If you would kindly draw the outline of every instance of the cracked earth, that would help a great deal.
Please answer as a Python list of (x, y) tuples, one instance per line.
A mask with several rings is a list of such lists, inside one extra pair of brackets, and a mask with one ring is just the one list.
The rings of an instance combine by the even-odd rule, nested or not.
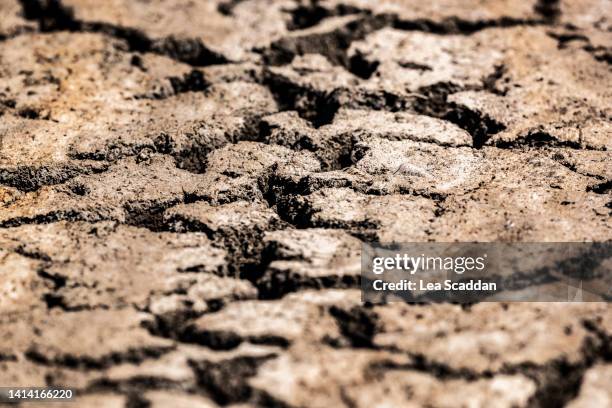
[(360, 242), (483, 241), (607, 241), (612, 239), (612, 71), (612, 3), (608, 0), (379, 0), (201, 0), (0, 0), (0, 386), (68, 386), (78, 390), (77, 407), (487, 407), (612, 407), (612, 309), (605, 303), (362, 304), (360, 293)]

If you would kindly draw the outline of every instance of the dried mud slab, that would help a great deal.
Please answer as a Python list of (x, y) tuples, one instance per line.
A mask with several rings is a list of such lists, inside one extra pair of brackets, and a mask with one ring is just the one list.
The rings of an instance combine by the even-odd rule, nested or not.
[[(152, 51), (167, 54), (181, 61), (200, 66), (231, 61), (246, 60), (256, 58), (253, 54), (253, 49), (265, 47), (273, 40), (287, 33), (286, 22), (288, 15), (283, 12), (283, 8), (292, 6), (292, 2), (263, 2), (252, 1), (240, 2), (210, 1), (202, 2), (180, 1), (156, 1), (144, 7), (136, 3), (120, 1), (102, 3), (88, 0), (69, 0), (62, 3), (70, 16), (68, 24), (82, 29), (108, 32), (128, 39), (134, 47), (147, 51)], [(200, 24), (206, 20), (209, 24)]]
[(264, 272), (256, 281), (260, 298), (277, 298), (286, 293), (302, 290), (308, 288), (347, 288), (358, 287), (360, 283), (361, 263), (361, 242), (346, 232), (338, 230), (312, 228), (314, 229), (291, 229), (268, 232), (264, 236), (263, 264), (268, 264)]
[[(371, 241), (400, 242), (604, 242), (612, 239), (612, 94), (610, 1), (402, 0), (238, 0), (184, 1), (0, 0), (0, 365), (0, 386), (74, 387), (77, 407), (319, 407), (424, 406), (576, 407), (609, 406), (612, 312), (607, 303), (479, 303), (471, 305), (398, 303), (374, 305), (360, 301), (361, 244)], [(609, 265), (602, 265), (598, 283), (610, 285)], [(515, 281), (515, 293), (530, 289)]]
[(260, 373), (250, 381), (254, 387), (263, 388), (278, 398), (288, 402), (293, 406), (305, 406), (322, 407), (330, 404), (341, 406), (348, 404), (358, 407), (367, 407), (373, 404), (387, 404), (391, 406), (428, 406), (451, 407), (460, 404), (484, 404), (488, 401), (495, 400), (497, 405), (510, 407), (524, 405), (535, 390), (535, 384), (527, 378), (520, 376), (501, 375), (491, 379), (481, 379), (474, 381), (455, 379), (441, 380), (429, 374), (406, 370), (401, 366), (410, 364), (410, 359), (398, 357), (382, 351), (356, 350), (349, 354), (346, 350), (338, 350), (327, 348), (321, 348), (316, 351), (305, 349), (293, 349), (285, 356), (267, 363), (260, 368)]

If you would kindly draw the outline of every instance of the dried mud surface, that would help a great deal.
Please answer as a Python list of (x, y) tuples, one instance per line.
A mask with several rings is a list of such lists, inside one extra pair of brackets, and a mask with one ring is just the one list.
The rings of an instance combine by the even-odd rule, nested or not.
[(359, 286), (361, 241), (606, 241), (612, 239), (612, 86), (612, 3), (608, 0), (447, 0), (433, 1), (399, 0), (206, 0), (0, 0), (0, 385), (10, 386), (70, 386), (78, 390), (78, 407), (373, 407), (486, 407), (596, 407), (612, 406), (612, 311), (607, 303), (482, 303), (471, 305), (361, 304)]

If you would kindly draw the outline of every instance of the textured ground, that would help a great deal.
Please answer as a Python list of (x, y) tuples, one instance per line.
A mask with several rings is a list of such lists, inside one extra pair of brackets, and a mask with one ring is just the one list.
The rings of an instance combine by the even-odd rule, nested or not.
[(315, 2), (251, 0), (0, 0), (0, 386), (71, 386), (79, 391), (78, 407), (401, 407), (612, 406), (612, 309), (605, 303), (575, 304), (484, 303), (472, 305), (362, 305), (359, 291), (360, 241), (604, 241), (612, 239), (612, 71), (612, 2), (608, 0), (515, 1), (509, 0), (334, 0)]

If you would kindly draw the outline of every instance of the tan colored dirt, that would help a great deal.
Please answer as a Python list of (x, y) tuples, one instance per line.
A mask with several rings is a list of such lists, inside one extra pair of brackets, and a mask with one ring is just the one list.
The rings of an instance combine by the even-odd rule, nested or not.
[(77, 401), (66, 407), (558, 407), (612, 407), (612, 310), (607, 303), (558, 304), (554, 303), (403, 304), (363, 305), (359, 291), (361, 242), (481, 241), (502, 242), (608, 241), (612, 239), (612, 3), (608, 0), (383, 0), (111, 0), (0, 0), (0, 386), (68, 386), (77, 390)]

